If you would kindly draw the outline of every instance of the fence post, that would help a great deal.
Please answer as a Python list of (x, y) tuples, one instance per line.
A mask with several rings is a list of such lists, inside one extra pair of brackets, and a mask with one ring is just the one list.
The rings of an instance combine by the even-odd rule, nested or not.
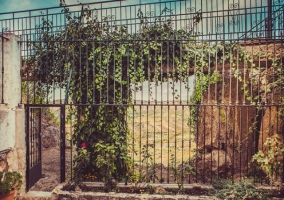
[(21, 50), (19, 41), (19, 37), (11, 33), (6, 33), (1, 35), (0, 42), (0, 60), (2, 72), (0, 78), (0, 94), (3, 94), (4, 103), (0, 102), (0, 171), (16, 171), (21, 173), (23, 177), (23, 182), (24, 184), (20, 193), (24, 193), (25, 189), (26, 157), (25, 128), (25, 113), (23, 107), (19, 105), (21, 97), (21, 81), (20, 72), (21, 68), (20, 61), (21, 60), (20, 53)]
[(268, 15), (266, 23), (266, 39), (272, 39), (272, 31), (273, 25), (272, 18), (271, 14), (272, 16), (272, 0), (268, 0), (267, 2), (268, 8)]

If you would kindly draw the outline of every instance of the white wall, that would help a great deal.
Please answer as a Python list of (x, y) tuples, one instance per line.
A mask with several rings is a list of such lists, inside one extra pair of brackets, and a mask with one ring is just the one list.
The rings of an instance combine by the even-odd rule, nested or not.
[[(4, 40), (4, 104), (0, 104), (0, 151), (6, 149), (15, 147), (16, 131), (16, 122), (15, 118), (16, 114), (16, 109), (20, 101), (21, 93), (20, 62), (20, 45), (18, 42), (19, 38), (11, 33), (7, 33), (9, 34), (5, 34), (5, 38), (9, 38)], [(0, 66), (1, 66), (0, 70), (2, 75), (2, 38), (0, 38)], [(0, 102), (2, 98), (2, 76), (0, 76)]]

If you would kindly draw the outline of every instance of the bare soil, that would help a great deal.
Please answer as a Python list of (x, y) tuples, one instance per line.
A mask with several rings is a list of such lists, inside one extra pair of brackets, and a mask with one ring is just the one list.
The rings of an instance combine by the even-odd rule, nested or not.
[[(60, 150), (57, 146), (53, 148), (43, 148), (42, 151), (42, 170), (43, 178), (42, 178), (29, 190), (34, 191), (52, 191), (59, 183), (60, 185)], [(67, 149), (66, 152), (66, 176), (67, 180), (70, 176), (71, 162), (71, 154), (69, 149)]]

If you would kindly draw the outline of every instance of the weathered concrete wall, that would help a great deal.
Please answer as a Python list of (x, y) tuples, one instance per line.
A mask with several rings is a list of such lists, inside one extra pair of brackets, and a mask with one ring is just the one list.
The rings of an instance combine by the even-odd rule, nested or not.
[(0, 144), (0, 151), (3, 150), (14, 147), (15, 143), (15, 109), (8, 108), (7, 106), (3, 105), (0, 108), (0, 139), (1, 137)]
[[(18, 42), (18, 37), (11, 33), (5, 35), (4, 43), (2, 44), (2, 40), (0, 40), (0, 63), (2, 64), (3, 58), (4, 60), (4, 101), (5, 105), (1, 105), (0, 110), (0, 151), (9, 148), (13, 148), (15, 145), (15, 123), (16, 125), (15, 118), (16, 114), (15, 113), (19, 103), (20, 103), (21, 93), (21, 84), (20, 71), (21, 67), (20, 62), (20, 45)], [(2, 81), (0, 81), (0, 93), (2, 93)], [(2, 46), (4, 44), (4, 56), (2, 53)]]
[[(21, 173), (24, 178), (23, 183), (25, 183), (25, 179), (26, 167), (26, 154), (25, 131), (25, 113), (23, 107), (19, 106), (21, 95), (21, 84), (20, 71), (21, 67), (20, 62), (20, 47), (19, 38), (11, 33), (7, 33), (9, 34), (4, 34), (5, 37), (4, 44), (4, 102), (6, 104), (0, 104), (0, 171), (17, 171)], [(0, 40), (0, 63), (2, 63), (2, 40)], [(24, 193), (25, 184), (24, 184), (20, 193)], [(1, 94), (2, 81), (0, 81), (0, 92)]]
[(8, 171), (8, 167), (7, 156), (9, 152), (11, 149), (6, 149), (8, 150), (2, 151), (0, 153), (0, 170), (1, 172), (6, 171)]
[[(18, 105), (20, 101), (21, 95), (21, 82), (20, 71), (21, 67), (20, 56), (20, 43), (18, 42), (19, 38), (13, 34), (11, 33), (4, 34), (6, 38), (10, 39), (8, 40), (4, 40), (4, 103), (8, 104), (9, 108), (16, 108)], [(0, 62), (2, 65), (2, 49), (1, 47), (0, 50)], [(1, 93), (1, 88), (2, 82), (0, 82), (0, 91)], [(0, 39), (0, 46), (2, 47), (2, 42)]]

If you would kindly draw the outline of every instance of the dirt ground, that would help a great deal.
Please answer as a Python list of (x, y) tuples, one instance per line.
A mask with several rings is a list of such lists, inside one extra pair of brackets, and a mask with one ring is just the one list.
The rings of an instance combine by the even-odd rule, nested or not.
[[(42, 178), (29, 190), (32, 191), (52, 191), (60, 182), (60, 151), (59, 147), (54, 147), (52, 148), (42, 148), (42, 170), (43, 178)], [(70, 149), (66, 149), (66, 175), (66, 179), (67, 181), (69, 177), (70, 179), (71, 165), (71, 154)]]

